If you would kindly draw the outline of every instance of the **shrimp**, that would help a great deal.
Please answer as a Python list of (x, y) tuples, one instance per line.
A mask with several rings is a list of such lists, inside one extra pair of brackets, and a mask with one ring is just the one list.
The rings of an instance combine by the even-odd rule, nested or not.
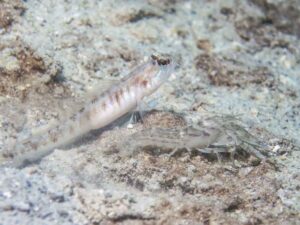
[(121, 145), (127, 149), (123, 153), (129, 155), (141, 149), (156, 154), (168, 154), (169, 156), (173, 156), (181, 150), (186, 150), (190, 153), (195, 150), (200, 153), (210, 155), (215, 153), (220, 162), (220, 154), (229, 154), (232, 160), (235, 153), (241, 151), (246, 154), (251, 155), (261, 160), (272, 162), (266, 158), (272, 156), (272, 153), (266, 149), (268, 149), (268, 145), (260, 141), (248, 132), (242, 127), (232, 122), (226, 122), (214, 121), (208, 118), (205, 123), (188, 125), (184, 127), (164, 128), (158, 127), (145, 129), (133, 134)]
[(152, 151), (154, 146), (158, 150), (159, 150), (158, 154), (165, 153), (169, 154), (169, 156), (173, 156), (181, 150), (185, 149), (189, 152), (196, 148), (199, 151), (203, 153), (212, 153), (212, 151), (208, 152), (205, 149), (215, 142), (220, 138), (222, 134), (221, 130), (215, 127), (196, 127), (191, 125), (185, 127), (163, 128), (158, 127), (145, 129), (138, 132), (129, 137), (121, 146), (128, 146), (124, 154), (130, 155), (140, 148), (144, 149), (151, 148)]
[(167, 58), (162, 58), (152, 55), (148, 61), (134, 69), (130, 74), (125, 77), (117, 84), (112, 86), (110, 89), (96, 97), (88, 104), (76, 113), (72, 115), (64, 121), (60, 121), (57, 125), (49, 129), (45, 132), (28, 138), (27, 140), (17, 141), (14, 149), (0, 152), (0, 161), (8, 161), (11, 166), (20, 167), (29, 162), (34, 162), (51, 153), (54, 149), (71, 143), (80, 136), (92, 130), (103, 128), (123, 115), (133, 110), (145, 97), (150, 95), (154, 92), (167, 80), (174, 70), (175, 66), (174, 62)]

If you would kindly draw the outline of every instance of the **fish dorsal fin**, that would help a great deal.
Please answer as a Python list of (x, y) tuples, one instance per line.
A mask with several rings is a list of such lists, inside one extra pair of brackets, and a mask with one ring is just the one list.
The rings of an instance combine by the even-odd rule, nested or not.
[(119, 83), (120, 80), (118, 79), (103, 79), (96, 83), (98, 84), (91, 85), (86, 88), (86, 91), (87, 93), (85, 97), (87, 101), (90, 100), (94, 99), (94, 98), (99, 96), (110, 89), (110, 88), (118, 83)]

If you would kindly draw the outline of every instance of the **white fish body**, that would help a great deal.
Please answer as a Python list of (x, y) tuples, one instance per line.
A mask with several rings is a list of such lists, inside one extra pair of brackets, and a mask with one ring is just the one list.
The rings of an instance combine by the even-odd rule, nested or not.
[(0, 161), (6, 161), (8, 165), (18, 167), (22, 166), (27, 162), (33, 162), (52, 152), (56, 148), (70, 143), (80, 136), (90, 131), (104, 127), (123, 115), (133, 110), (141, 101), (145, 97), (150, 95), (158, 89), (169, 77), (174, 70), (174, 63), (167, 59), (161, 59), (153, 55), (149, 61), (139, 66), (117, 84), (112, 86), (110, 89), (95, 98), (86, 106), (63, 122), (59, 123), (45, 132), (31, 137), (16, 144), (14, 149), (0, 152)]

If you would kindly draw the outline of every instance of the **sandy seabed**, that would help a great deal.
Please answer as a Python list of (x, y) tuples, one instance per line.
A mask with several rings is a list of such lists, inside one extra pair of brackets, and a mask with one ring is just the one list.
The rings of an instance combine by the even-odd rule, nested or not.
[[(86, 103), (86, 94), (96, 87), (100, 94), (107, 80), (119, 80), (151, 54), (168, 54), (178, 62), (178, 67), (168, 83), (147, 99), (149, 110), (154, 109), (167, 113), (157, 113), (133, 125), (130, 129), (125, 125), (112, 126), (103, 131), (92, 132), (67, 150), (57, 149), (39, 162), (21, 169), (0, 167), (0, 224), (210, 224), (300, 224), (300, 154), (299, 150), (300, 118), (300, 4), (298, 0), (251, 0), (247, 1), (223, 0), (206, 1), (160, 0), (137, 1), (81, 0), (75, 1), (55, 0), (37, 0), (17, 1), (1, 0), (0, 8), (0, 151), (9, 150), (11, 140), (41, 127), (50, 125), (60, 118), (74, 112)], [(182, 125), (178, 113), (184, 118), (206, 115), (232, 115), (244, 124), (246, 130), (267, 143), (274, 145), (274, 150), (281, 152), (276, 158), (278, 169), (265, 162), (257, 163), (237, 162), (240, 166), (234, 166), (230, 160), (219, 161), (197, 154), (189, 155), (186, 151), (173, 157), (142, 151), (130, 155), (122, 154), (128, 147), (120, 145), (120, 140), (128, 137), (135, 141), (133, 133), (150, 126), (165, 126)]]

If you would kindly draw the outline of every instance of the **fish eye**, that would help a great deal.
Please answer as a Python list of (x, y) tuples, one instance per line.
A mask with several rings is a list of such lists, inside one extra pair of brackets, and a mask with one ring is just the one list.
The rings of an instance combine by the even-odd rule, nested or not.
[(168, 58), (162, 58), (155, 55), (151, 55), (152, 60), (158, 64), (158, 65), (162, 66), (167, 65), (171, 63), (171, 60)]

